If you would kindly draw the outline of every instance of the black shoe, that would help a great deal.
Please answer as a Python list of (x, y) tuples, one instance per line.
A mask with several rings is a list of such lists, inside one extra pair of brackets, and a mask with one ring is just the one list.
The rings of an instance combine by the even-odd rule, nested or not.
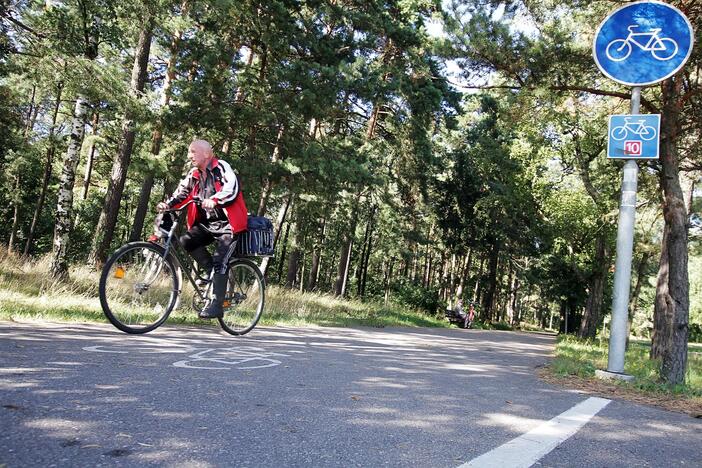
[(210, 319), (223, 317), (224, 310), (223, 305), (226, 292), (227, 280), (227, 275), (225, 274), (215, 273), (213, 279), (213, 298), (209, 305), (198, 314), (198, 317), (202, 319)]

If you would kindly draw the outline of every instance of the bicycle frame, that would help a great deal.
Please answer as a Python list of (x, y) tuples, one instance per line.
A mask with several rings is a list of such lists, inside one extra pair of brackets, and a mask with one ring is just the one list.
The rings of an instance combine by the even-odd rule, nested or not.
[(164, 245), (164, 252), (163, 257), (167, 258), (170, 252), (177, 263), (177, 267), (183, 271), (201, 300), (206, 300), (206, 293), (197, 285), (196, 281), (191, 272), (192, 272), (194, 265), (187, 257), (184, 262), (183, 259), (178, 253), (179, 248), (172, 249), (173, 242), (175, 242), (175, 246), (182, 248), (180, 241), (175, 234), (176, 230), (180, 223), (178, 217), (181, 211), (187, 207), (191, 203), (195, 201), (191, 201), (182, 207), (176, 210), (167, 210), (167, 212), (176, 213), (175, 219), (173, 220), (173, 224), (167, 235)]
[[(649, 31), (643, 32), (634, 32), (630, 26), (629, 28), (629, 34), (626, 39), (626, 41), (635, 44), (643, 50), (646, 51), (661, 50), (665, 50), (665, 46), (663, 46), (659, 37), (659, 34), (661, 30), (660, 28), (655, 28)], [(636, 36), (650, 36), (649, 40), (644, 45), (635, 39)], [(651, 45), (655, 42), (654, 46)]]
[(640, 120), (635, 122), (631, 122), (630, 119), (626, 118), (623, 120), (625, 120), (624, 127), (629, 131), (630, 131), (635, 134), (639, 134), (642, 128), (645, 127), (644, 123), (645, 122)]

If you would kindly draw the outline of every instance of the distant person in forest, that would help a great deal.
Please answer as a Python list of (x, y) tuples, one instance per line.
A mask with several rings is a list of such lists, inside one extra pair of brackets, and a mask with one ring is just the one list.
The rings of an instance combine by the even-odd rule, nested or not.
[(466, 328), (470, 328), (472, 325), (474, 321), (475, 317), (475, 308), (474, 303), (475, 302), (471, 301), (469, 307), (468, 315), (466, 324)]
[[(208, 275), (212, 270), (213, 301), (197, 315), (205, 320), (223, 316), (223, 304), (226, 292), (228, 262), (234, 250), (237, 234), (247, 229), (247, 211), (237, 175), (228, 163), (215, 157), (211, 146), (206, 140), (195, 140), (189, 146), (188, 157), (193, 167), (179, 185), (169, 199), (157, 205), (157, 211), (162, 212), (169, 209), (177, 209), (194, 199), (199, 199), (202, 203), (189, 205), (187, 211), (187, 224), (188, 230), (180, 239), (184, 248)], [(211, 242), (217, 242), (213, 256), (206, 248)]]

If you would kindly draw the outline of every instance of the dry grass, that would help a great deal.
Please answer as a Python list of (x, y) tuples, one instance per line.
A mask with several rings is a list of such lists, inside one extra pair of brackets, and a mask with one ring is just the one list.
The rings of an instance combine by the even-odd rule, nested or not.
[[(99, 272), (85, 266), (75, 266), (71, 268), (69, 281), (55, 281), (48, 275), (50, 263), (48, 258), (35, 259), (25, 259), (2, 250), (0, 254), (0, 320), (53, 320), (75, 322), (106, 322), (98, 297)], [(317, 293), (302, 293), (270, 285), (266, 291), (265, 309), (260, 323), (264, 325), (313, 326), (416, 326), (445, 327), (449, 325), (440, 317), (432, 317), (420, 312), (393, 305), (385, 307), (381, 304), (336, 298), (330, 295)], [(182, 323), (202, 325), (210, 325), (214, 322), (203, 322), (190, 307), (192, 296), (191, 286), (186, 282), (179, 308), (171, 314), (167, 323)]]

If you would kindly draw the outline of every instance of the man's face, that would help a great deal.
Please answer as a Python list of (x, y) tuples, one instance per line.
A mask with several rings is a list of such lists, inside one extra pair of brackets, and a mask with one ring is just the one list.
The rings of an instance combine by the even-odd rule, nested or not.
[(193, 166), (197, 167), (202, 170), (205, 169), (209, 161), (211, 154), (207, 149), (200, 145), (196, 144), (191, 144), (189, 147), (188, 156)]

